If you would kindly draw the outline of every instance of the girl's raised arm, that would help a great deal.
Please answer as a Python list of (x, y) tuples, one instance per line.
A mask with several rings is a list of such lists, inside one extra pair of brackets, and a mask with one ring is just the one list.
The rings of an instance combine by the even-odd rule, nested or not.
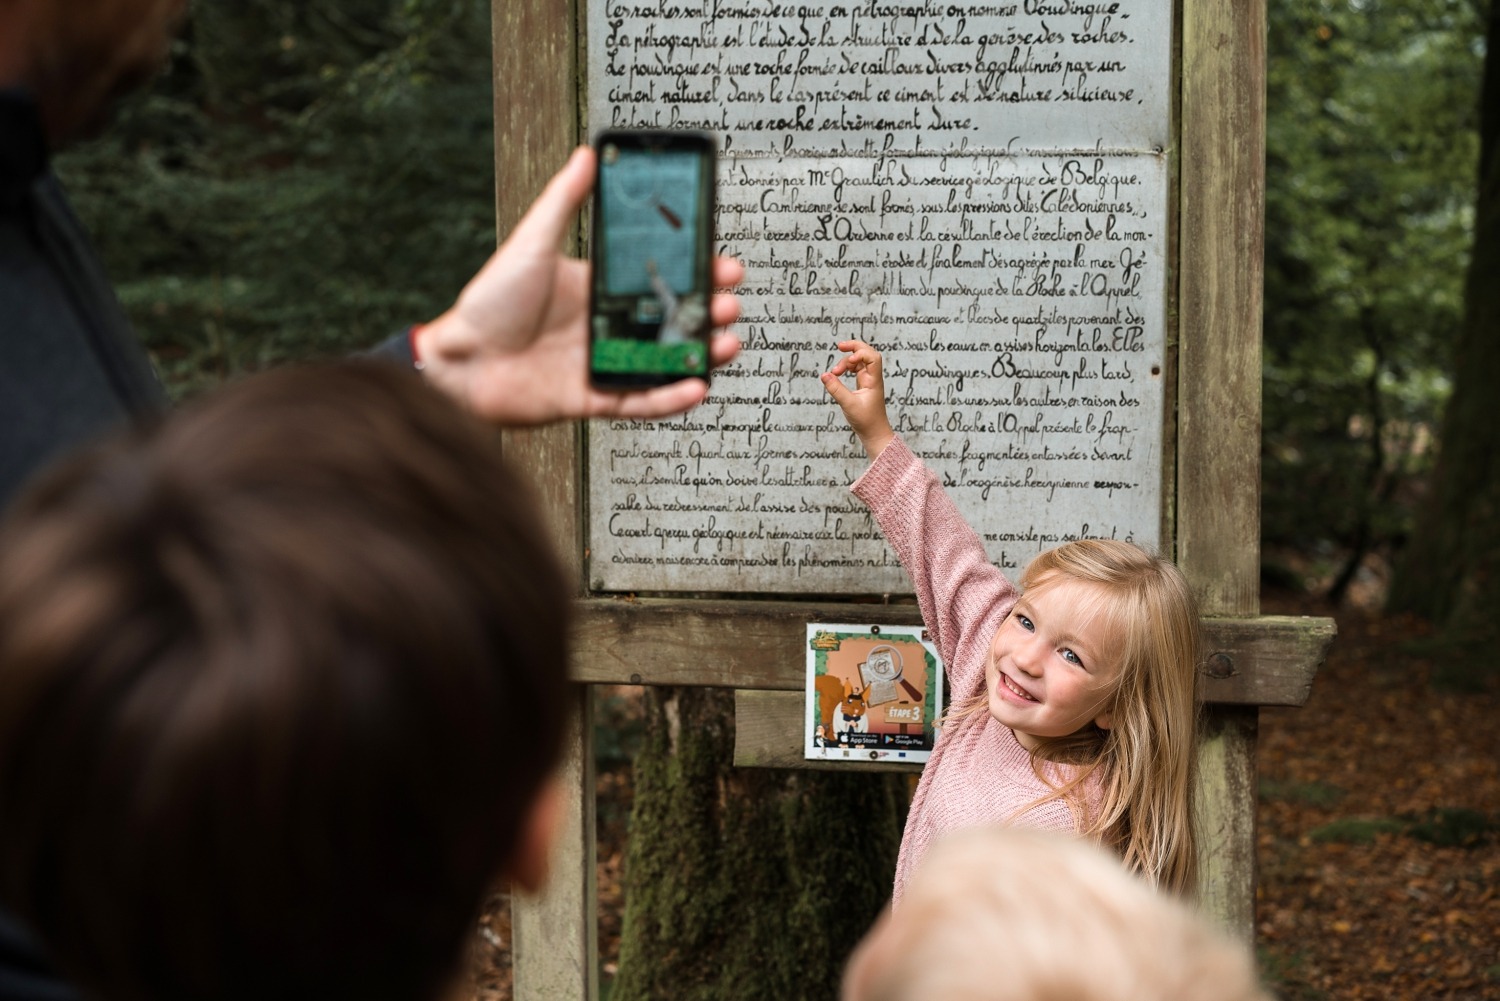
[[(954, 699), (975, 693), (983, 683), (984, 655), (990, 640), (1014, 603), (1017, 593), (1009, 580), (991, 564), (982, 542), (941, 487), (937, 479), (892, 431), (885, 408), (879, 352), (863, 342), (847, 341), (838, 346), (850, 353), (822, 377), (825, 386), (840, 406), (873, 461), (868, 471), (850, 488), (868, 506), (913, 583), (927, 628), (934, 634), (948, 673)], [(857, 385), (852, 391), (837, 378), (854, 371)]]

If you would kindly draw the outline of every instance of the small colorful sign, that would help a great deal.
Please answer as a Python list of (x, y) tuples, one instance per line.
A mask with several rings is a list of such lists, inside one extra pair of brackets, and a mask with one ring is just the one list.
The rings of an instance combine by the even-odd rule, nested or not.
[(936, 648), (924, 627), (814, 623), (807, 626), (807, 686), (805, 758), (815, 760), (926, 762), (936, 739), (936, 724), (943, 711), (943, 668)]

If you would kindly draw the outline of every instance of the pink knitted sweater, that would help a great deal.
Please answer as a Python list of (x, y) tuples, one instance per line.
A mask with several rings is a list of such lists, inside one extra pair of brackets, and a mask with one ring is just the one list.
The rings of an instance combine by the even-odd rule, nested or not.
[[(1016, 587), (990, 562), (979, 537), (964, 520), (935, 477), (898, 437), (890, 443), (850, 489), (871, 511), (912, 582), (927, 629), (933, 635), (946, 668), (949, 704), (983, 693), (989, 644), (1017, 599)], [(1053, 790), (1035, 774), (1029, 752), (1018, 742), (1015, 732), (982, 710), (942, 728), (914, 795), (900, 848), (894, 886), (894, 903), (899, 903), (908, 878), (936, 838), (958, 828), (1003, 824), (1075, 833), (1073, 814), (1061, 799), (1026, 808)], [(1056, 783), (1067, 780), (1066, 766), (1049, 766), (1048, 777)], [(1086, 783), (1085, 796), (1094, 806), (1099, 786)]]

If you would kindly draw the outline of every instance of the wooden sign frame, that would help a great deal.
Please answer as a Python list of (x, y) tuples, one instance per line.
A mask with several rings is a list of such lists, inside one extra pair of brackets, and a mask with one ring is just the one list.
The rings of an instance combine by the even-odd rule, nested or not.
[[(1246, 940), (1252, 936), (1255, 880), (1255, 751), (1258, 705), (1301, 706), (1335, 631), (1332, 620), (1258, 616), (1266, 0), (1178, 0), (1173, 111), (1175, 219), (1171, 284), (1163, 530), (1200, 599), (1210, 654), (1199, 681), (1206, 708), (1200, 756), (1201, 897), (1207, 909)], [(558, 544), (580, 584), (580, 619), (573, 670), (583, 684), (566, 763), (569, 805), (550, 890), (543, 898), (514, 902), (515, 997), (592, 999), (598, 996), (597, 975), (592, 750), (589, 731), (591, 684), (717, 685), (737, 688), (737, 764), (790, 766), (801, 742), (797, 731), (806, 621), (917, 623), (916, 606), (773, 601), (621, 600), (584, 593), (581, 427), (555, 426), (506, 433), (506, 453), (538, 486)], [(493, 0), (498, 230), (506, 234), (581, 138), (584, 0)]]

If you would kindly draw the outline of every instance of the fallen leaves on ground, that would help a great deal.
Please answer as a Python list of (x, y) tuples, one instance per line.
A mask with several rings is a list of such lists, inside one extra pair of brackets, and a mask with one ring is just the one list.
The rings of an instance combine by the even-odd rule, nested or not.
[[(1338, 612), (1339, 633), (1307, 705), (1299, 709), (1266, 709), (1261, 712), (1257, 940), (1269, 984), (1287, 1001), (1326, 999), (1500, 999), (1500, 734), (1500, 699), (1494, 694), (1466, 694), (1433, 690), (1433, 664), (1409, 648), (1424, 630), (1411, 620)], [(1277, 601), (1281, 613), (1330, 614), (1323, 610)]]

